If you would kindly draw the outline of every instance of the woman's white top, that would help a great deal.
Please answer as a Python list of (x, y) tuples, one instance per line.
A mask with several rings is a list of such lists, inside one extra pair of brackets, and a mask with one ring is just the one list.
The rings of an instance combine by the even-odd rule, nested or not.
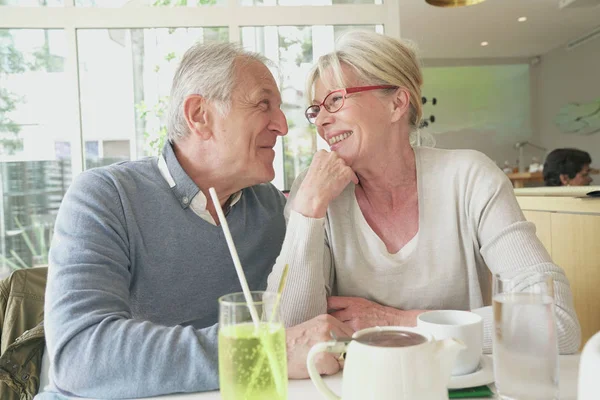
[[(287, 230), (281, 253), (269, 278), (267, 290), (277, 290), (283, 266), (289, 264), (287, 281), (281, 301), (281, 310), (287, 326), (295, 325), (327, 311), (326, 297), (330, 295), (362, 297), (384, 305), (406, 310), (417, 309), (448, 309), (471, 310), (481, 315), (484, 321), (484, 351), (492, 351), (492, 308), (483, 304), (491, 292), (489, 273), (516, 272), (547, 272), (553, 275), (555, 282), (555, 306), (561, 353), (577, 352), (580, 342), (580, 328), (573, 306), (572, 294), (564, 271), (553, 263), (548, 253), (535, 234), (535, 224), (526, 221), (513, 193), (513, 187), (504, 173), (486, 156), (474, 150), (447, 150), (417, 147), (415, 151), (419, 213), (419, 229), (414, 238), (395, 254), (389, 253), (384, 243), (370, 227), (363, 216), (355, 196), (355, 185), (351, 183), (329, 206), (326, 216), (320, 219), (308, 218), (291, 210), (291, 205), (305, 173), (294, 182), (286, 208)], [(398, 221), (398, 230), (403, 229), (402, 221)]]

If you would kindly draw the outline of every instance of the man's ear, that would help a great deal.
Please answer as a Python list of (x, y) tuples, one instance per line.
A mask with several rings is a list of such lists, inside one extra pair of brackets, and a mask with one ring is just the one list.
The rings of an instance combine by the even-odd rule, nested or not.
[(409, 113), (410, 107), (410, 95), (408, 91), (404, 88), (398, 88), (393, 95), (393, 99), (392, 106), (393, 104), (392, 117), (392, 122), (396, 122), (402, 118), (405, 114)]
[(212, 130), (210, 125), (211, 119), (209, 111), (210, 107), (207, 101), (203, 96), (194, 94), (186, 97), (183, 104), (183, 110), (185, 119), (189, 129), (192, 134), (197, 136), (204, 140), (209, 139), (212, 135)]
[(559, 178), (561, 182), (562, 186), (568, 186), (570, 181), (570, 179), (568, 175), (566, 174), (561, 174), (560, 173)]

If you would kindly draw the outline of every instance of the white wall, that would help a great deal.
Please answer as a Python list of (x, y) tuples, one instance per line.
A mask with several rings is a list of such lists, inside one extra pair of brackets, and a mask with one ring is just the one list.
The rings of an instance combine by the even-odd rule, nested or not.
[(538, 136), (542, 145), (550, 150), (560, 147), (575, 147), (589, 152), (596, 167), (600, 166), (600, 133), (587, 136), (561, 133), (553, 121), (562, 106), (570, 102), (587, 103), (600, 99), (600, 39), (599, 37), (569, 51), (562, 46), (542, 56), (539, 64), (531, 68), (538, 75), (536, 80), (537, 88), (534, 93), (534, 100), (537, 116), (536, 126), (539, 130)]
[[(512, 64), (506, 64), (504, 60), (499, 60), (497, 65), (458, 65), (429, 67), (425, 62), (423, 94), (428, 100), (424, 106), (424, 118), (433, 114), (437, 120), (424, 129), (436, 138), (436, 147), (457, 149), (466, 148), (479, 150), (487, 155), (499, 165), (503, 165), (508, 160), (513, 166), (517, 164), (518, 151), (514, 147), (516, 142), (527, 140), (533, 142), (530, 72), (529, 66), (525, 60)], [(526, 164), (530, 163), (532, 155), (543, 158), (543, 152), (533, 151), (532, 154), (525, 153)], [(439, 101), (434, 107), (431, 101), (434, 96)]]

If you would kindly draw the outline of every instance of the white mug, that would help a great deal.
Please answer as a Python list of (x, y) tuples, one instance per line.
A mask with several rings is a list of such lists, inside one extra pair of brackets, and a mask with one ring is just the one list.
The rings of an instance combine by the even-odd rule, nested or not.
[(466, 345), (465, 349), (459, 352), (452, 370), (452, 375), (463, 375), (475, 372), (478, 369), (482, 354), (483, 346), (483, 328), (482, 317), (475, 313), (467, 311), (451, 310), (439, 310), (435, 311), (430, 311), (420, 314), (417, 318), (417, 326), (422, 329), (431, 334), (438, 340), (449, 338), (454, 338), (460, 340)]
[[(464, 345), (453, 338), (437, 342), (430, 333), (414, 328), (396, 327), (374, 327), (355, 332), (352, 339), (319, 343), (312, 347), (307, 357), (307, 366), (311, 380), (326, 399), (333, 400), (341, 399), (329, 389), (316, 369), (314, 359), (320, 352), (339, 353), (346, 352), (342, 388), (345, 400), (448, 400), (447, 386), (455, 357)], [(409, 342), (400, 344), (397, 340), (403, 341), (406, 337)]]

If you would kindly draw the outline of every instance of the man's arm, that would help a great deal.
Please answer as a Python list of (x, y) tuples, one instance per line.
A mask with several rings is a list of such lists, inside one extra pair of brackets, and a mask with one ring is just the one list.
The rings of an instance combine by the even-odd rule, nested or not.
[[(167, 393), (209, 390), (218, 388), (217, 356), (217, 325), (197, 331), (189, 326), (160, 326), (147, 321), (132, 319), (129, 287), (135, 283), (131, 281), (128, 232), (121, 202), (113, 181), (92, 171), (83, 174), (72, 184), (63, 201), (56, 221), (54, 238), (50, 252), (50, 263), (46, 295), (45, 318), (46, 339), (52, 366), (51, 380), (59, 390), (79, 396), (109, 398), (120, 398), (150, 396)], [(178, 290), (166, 286), (163, 290)]]

